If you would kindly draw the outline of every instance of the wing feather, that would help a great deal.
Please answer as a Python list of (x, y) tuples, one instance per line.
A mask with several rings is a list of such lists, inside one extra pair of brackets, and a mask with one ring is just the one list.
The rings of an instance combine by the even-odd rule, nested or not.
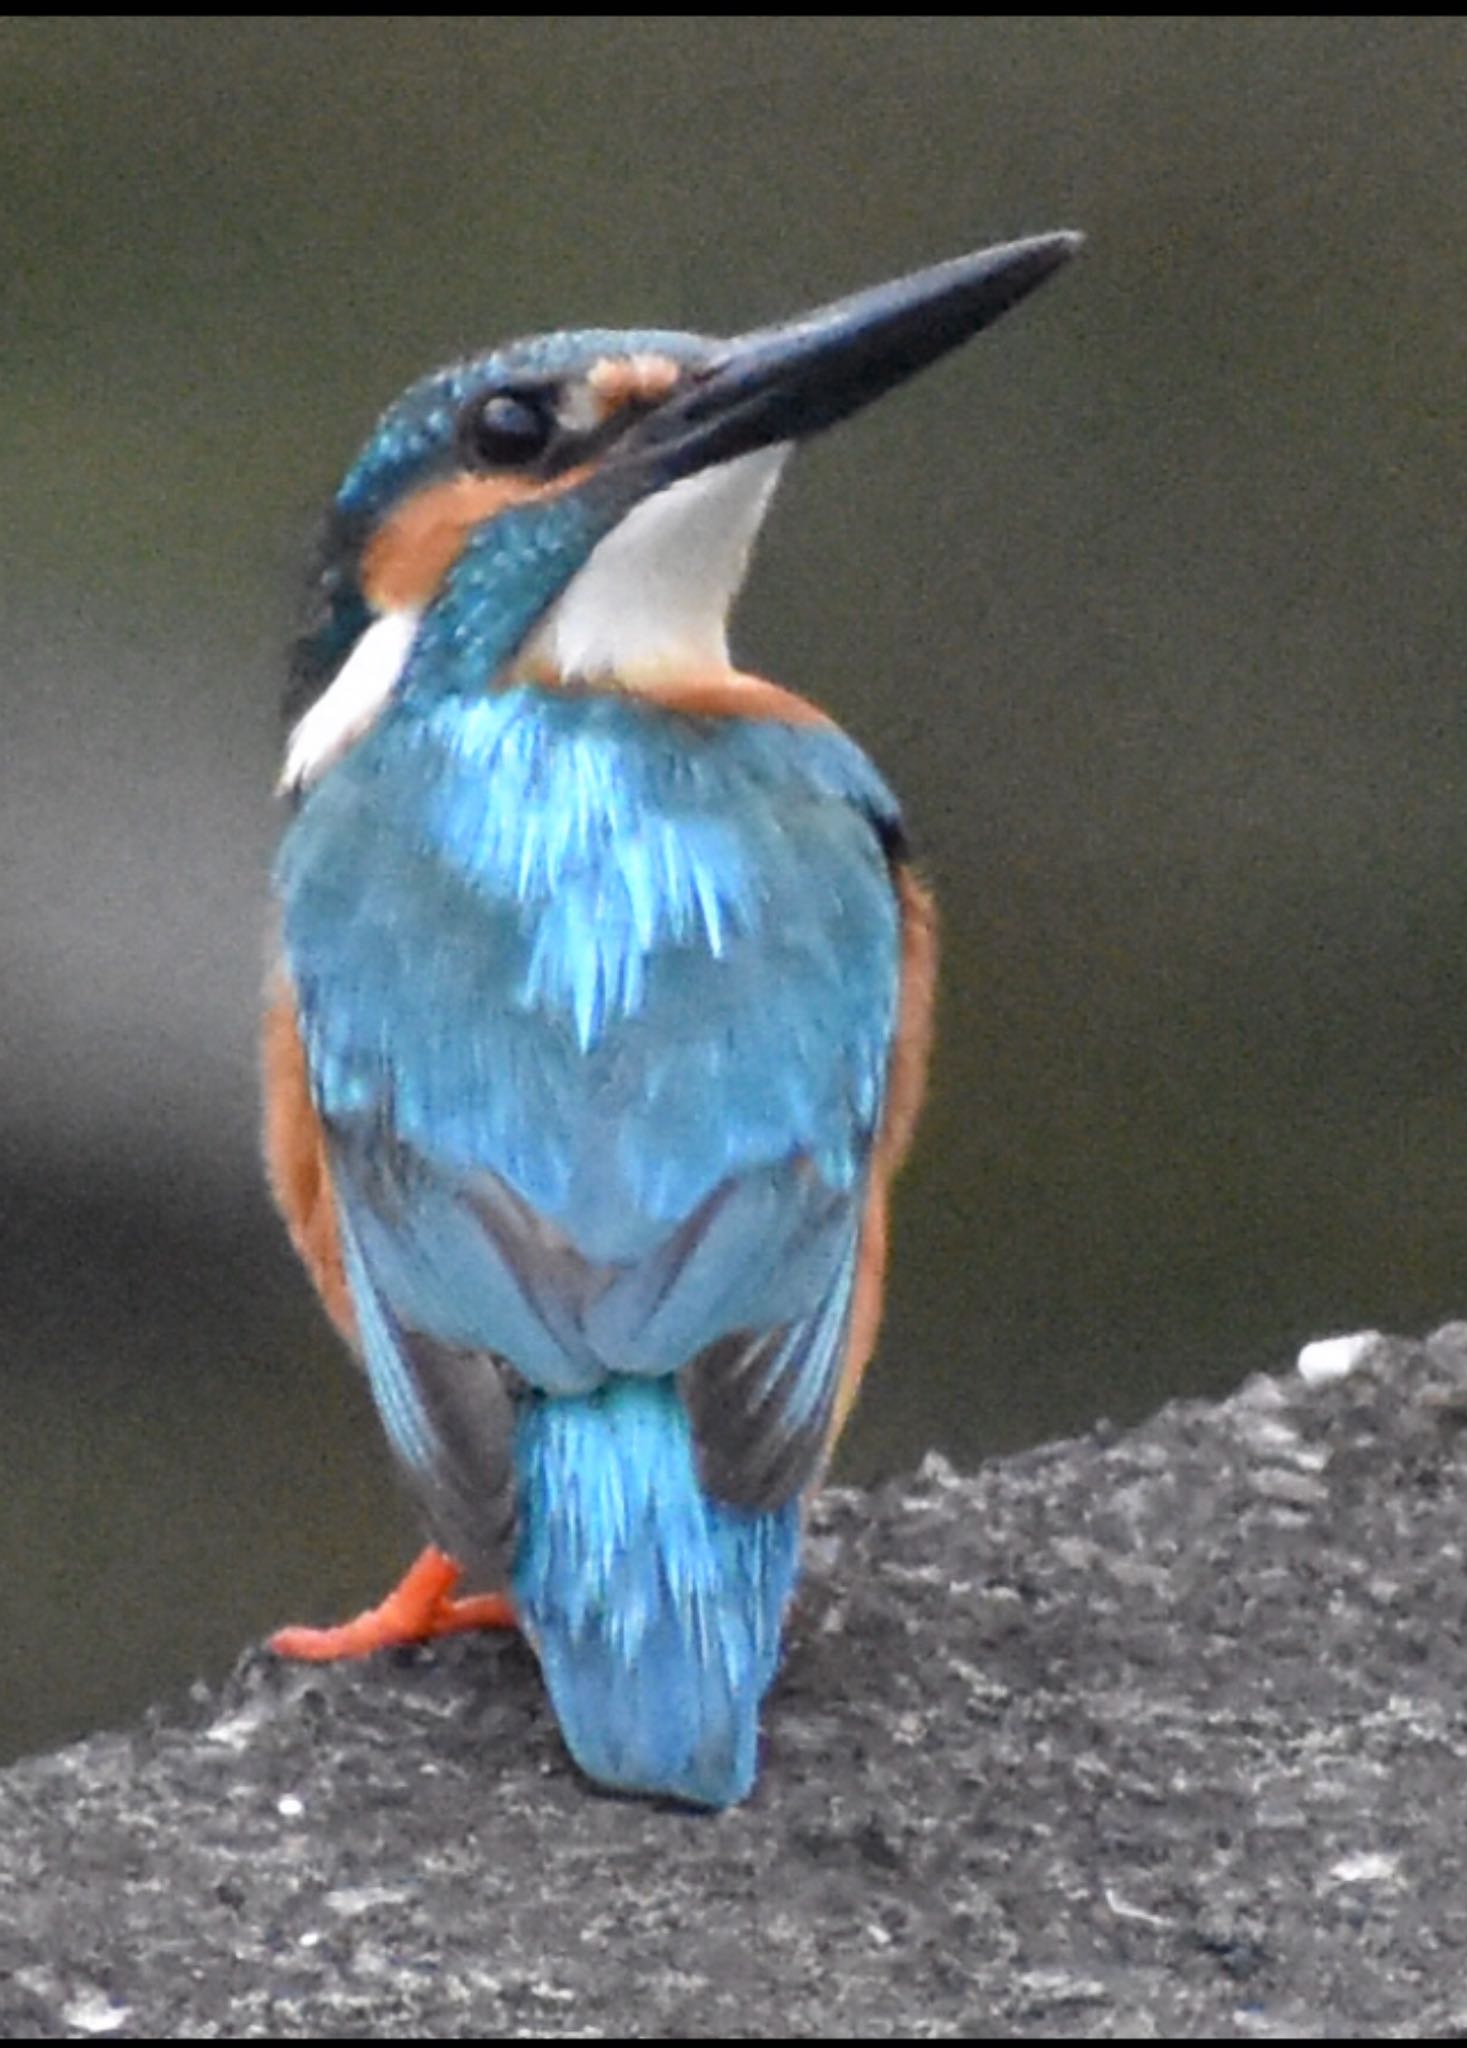
[(481, 1550), (501, 1542), (516, 1389), (574, 1396), (617, 1374), (680, 1375), (709, 1488), (732, 1503), (773, 1506), (805, 1484), (824, 1456), (847, 1338), (861, 1224), (898, 1010), (900, 914), (885, 845), (895, 808), (862, 754), (834, 730), (679, 719), (614, 699), (570, 699), (460, 708), (436, 735), (381, 726), (309, 794), (288, 839), (280, 870), (286, 950), (349, 1249), (348, 1269), (375, 1393), (402, 1458), (442, 1524), (471, 1523)]

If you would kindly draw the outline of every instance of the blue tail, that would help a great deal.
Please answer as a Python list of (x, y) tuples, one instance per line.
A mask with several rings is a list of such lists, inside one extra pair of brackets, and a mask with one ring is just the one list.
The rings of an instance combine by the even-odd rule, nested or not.
[(521, 1532), (512, 1582), (517, 1611), (537, 1651), (566, 1741), (579, 1765), (594, 1779), (619, 1789), (720, 1808), (747, 1796), (755, 1777), (759, 1705), (777, 1667), (784, 1610), (795, 1581), (799, 1543), (799, 1501), (763, 1514), (726, 1507), (708, 1498), (699, 1485), (693, 1440), (681, 1399), (671, 1381), (625, 1379), (587, 1396), (530, 1400), (517, 1424), (516, 1457)]

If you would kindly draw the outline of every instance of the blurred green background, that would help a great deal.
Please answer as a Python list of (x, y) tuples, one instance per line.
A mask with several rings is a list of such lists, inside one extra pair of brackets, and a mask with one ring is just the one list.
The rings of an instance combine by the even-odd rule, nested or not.
[(730, 331), (989, 240), (1066, 225), (1090, 232), (1086, 259), (975, 346), (809, 454), (784, 487), (739, 624), (742, 658), (830, 704), (902, 791), (945, 910), (946, 966), (936, 1100), (901, 1202), (888, 1336), (839, 1470), (868, 1479), (939, 1445), (961, 1461), (1234, 1382), (1320, 1332), (1370, 1322), (1412, 1329), (1467, 1308), (1467, 843), (1462, 474), (1467, 453), (1467, 31), (1459, 19), (635, 19), (22, 20), (0, 25), (5, 626), (0, 861), (3, 1434), (0, 1749), (16, 1751), (129, 1715), (283, 1619), (332, 1618), (380, 1592), (414, 1545), (367, 1403), (294, 1267), (259, 1182), (252, 1041), (266, 914), (278, 694), (312, 518), (378, 410), (412, 375), (459, 351), (546, 325), (662, 323)]

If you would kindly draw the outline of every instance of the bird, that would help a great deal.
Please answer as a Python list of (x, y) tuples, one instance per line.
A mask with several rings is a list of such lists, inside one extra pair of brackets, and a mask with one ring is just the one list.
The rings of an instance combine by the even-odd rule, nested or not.
[(813, 702), (732, 664), (727, 619), (789, 453), (970, 339), (1058, 271), (1082, 240), (1064, 230), (964, 254), (731, 340), (657, 329), (561, 331), (495, 348), (417, 381), (384, 413), (331, 503), (291, 674), (281, 789), (290, 809), (273, 872), (275, 926), (263, 1026), (265, 1155), (275, 1200), (327, 1312), (362, 1367), (429, 1544), (382, 1605), (336, 1628), (283, 1630), (271, 1641), (284, 1656), (347, 1657), (480, 1625), (515, 1625), (536, 1654), (562, 1736), (581, 1773), (607, 1791), (717, 1810), (748, 1797), (799, 1564), (802, 1522), (872, 1355), (882, 1310), (891, 1182), (913, 1139), (928, 1066), (936, 969), (936, 917), (892, 792), (866, 754)]

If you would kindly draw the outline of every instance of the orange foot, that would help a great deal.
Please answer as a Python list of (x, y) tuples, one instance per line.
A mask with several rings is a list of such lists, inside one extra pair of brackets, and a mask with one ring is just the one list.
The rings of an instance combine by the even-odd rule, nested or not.
[(268, 1647), (280, 1656), (314, 1662), (366, 1656), (381, 1649), (419, 1643), (441, 1635), (478, 1628), (513, 1628), (518, 1624), (508, 1595), (496, 1594), (455, 1599), (450, 1597), (461, 1576), (461, 1567), (443, 1551), (429, 1545), (382, 1603), (341, 1625), (328, 1628), (287, 1627), (270, 1636)]

